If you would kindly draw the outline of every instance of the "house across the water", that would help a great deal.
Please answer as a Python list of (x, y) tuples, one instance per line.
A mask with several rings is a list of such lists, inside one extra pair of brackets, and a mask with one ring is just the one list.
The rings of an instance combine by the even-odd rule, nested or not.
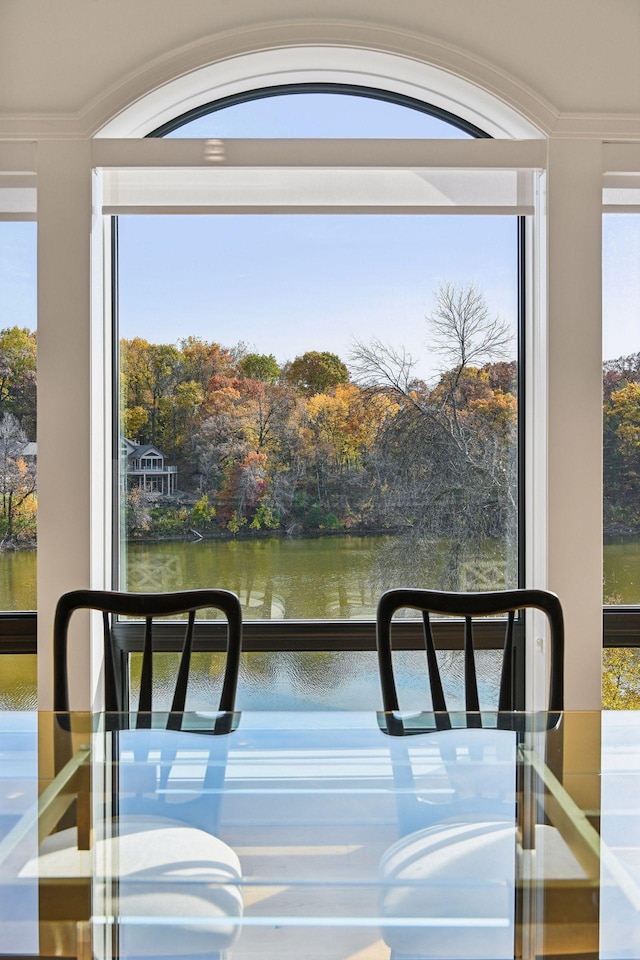
[(147, 444), (137, 444), (130, 440), (123, 438), (122, 456), (127, 462), (126, 476), (127, 480), (127, 489), (140, 488), (148, 492), (153, 492), (165, 495), (175, 494), (177, 487), (177, 467), (165, 464), (165, 455), (155, 445)]

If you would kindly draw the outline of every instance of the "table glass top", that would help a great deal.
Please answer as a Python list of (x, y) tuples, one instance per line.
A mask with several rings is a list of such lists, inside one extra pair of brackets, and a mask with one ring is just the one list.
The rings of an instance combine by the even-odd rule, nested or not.
[(640, 958), (640, 713), (499, 714), (245, 713), (232, 714), (136, 715), (0, 713), (0, 956), (207, 957), (227, 951), (234, 957), (376, 960), (380, 958), (514, 958), (518, 956)]

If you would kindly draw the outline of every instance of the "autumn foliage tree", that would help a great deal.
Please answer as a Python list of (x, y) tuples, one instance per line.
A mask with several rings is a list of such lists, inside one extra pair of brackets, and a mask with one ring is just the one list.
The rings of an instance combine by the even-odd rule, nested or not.
[(627, 710), (640, 708), (640, 650), (631, 648), (610, 648), (603, 651), (603, 678), (602, 701), (603, 709), (618, 709)]
[(267, 383), (275, 383), (281, 375), (281, 370), (273, 354), (268, 354), (248, 353), (240, 359), (238, 366), (242, 374), (248, 378), (261, 381)]
[[(143, 443), (158, 444), (160, 435), (166, 427), (165, 420), (173, 405), (175, 391), (180, 381), (180, 353), (175, 346), (164, 344), (153, 344), (141, 338), (121, 342), (121, 385), (124, 395), (124, 409), (131, 407), (146, 411), (147, 415), (145, 422), (140, 419), (138, 429), (138, 440)], [(171, 402), (163, 404), (163, 400)]]
[(604, 461), (604, 522), (605, 532), (630, 532), (640, 529), (640, 353), (607, 362), (604, 366), (603, 377), (604, 408), (603, 413)]
[(23, 454), (27, 438), (16, 417), (10, 413), (5, 413), (0, 419), (0, 532), (3, 544), (12, 543), (17, 539), (35, 540), (36, 504), (36, 475), (35, 466), (32, 459), (27, 460)]
[(35, 439), (36, 420), (36, 335), (27, 329), (14, 326), (0, 330), (0, 415), (10, 413), (18, 420), (26, 435), (32, 439)]
[(34, 452), (26, 453), (28, 441), (36, 439), (36, 335), (24, 327), (13, 326), (0, 330), (0, 549), (35, 544), (37, 503), (36, 496), (36, 470)]
[(284, 367), (283, 373), (285, 380), (301, 393), (306, 396), (312, 396), (318, 393), (325, 393), (341, 384), (347, 383), (349, 379), (349, 370), (336, 354), (326, 351), (308, 351)]

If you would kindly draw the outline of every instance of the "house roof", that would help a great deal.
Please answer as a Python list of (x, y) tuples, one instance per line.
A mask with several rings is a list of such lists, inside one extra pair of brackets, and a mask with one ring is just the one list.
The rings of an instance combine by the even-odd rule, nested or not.
[(129, 454), (129, 456), (141, 457), (152, 453), (164, 459), (164, 455), (156, 446), (147, 444), (148, 445), (135, 445)]
[(19, 455), (23, 457), (37, 457), (37, 442), (33, 441), (28, 441), (24, 443), (19, 451)]

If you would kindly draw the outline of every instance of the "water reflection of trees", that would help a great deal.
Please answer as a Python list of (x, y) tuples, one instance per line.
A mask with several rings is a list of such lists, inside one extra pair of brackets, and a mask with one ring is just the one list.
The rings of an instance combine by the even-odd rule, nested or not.
[(136, 545), (129, 550), (129, 587), (133, 590), (171, 590), (215, 586), (231, 590), (240, 596), (245, 620), (316, 619), (338, 620), (373, 619), (380, 594), (387, 589), (399, 586), (435, 587), (442, 589), (487, 589), (513, 585), (516, 581), (516, 566), (510, 557), (511, 545), (498, 538), (471, 541), (465, 537), (444, 539), (417, 524), (409, 530), (391, 535), (311, 539), (215, 542)]
[(377, 593), (399, 586), (452, 590), (489, 590), (515, 586), (517, 582), (517, 567), (515, 561), (509, 558), (509, 545), (502, 539), (490, 538), (471, 541), (463, 537), (441, 539), (419, 527), (400, 535), (382, 539), (376, 552), (371, 574), (371, 591)]

